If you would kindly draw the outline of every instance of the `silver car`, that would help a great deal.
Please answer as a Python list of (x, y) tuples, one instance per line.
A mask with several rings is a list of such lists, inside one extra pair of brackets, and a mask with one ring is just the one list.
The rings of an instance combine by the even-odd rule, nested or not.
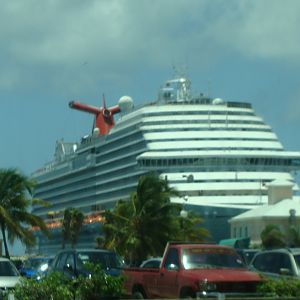
[(19, 282), (20, 284), (21, 276), (15, 266), (10, 260), (6, 258), (0, 257), (0, 299), (2, 299), (3, 295), (8, 292), (13, 291), (14, 288)]
[(269, 277), (275, 278), (286, 277), (294, 277), (300, 279), (300, 248), (281, 248), (283, 249), (265, 250), (257, 253), (253, 258), (250, 264), (250, 269), (263, 274)]

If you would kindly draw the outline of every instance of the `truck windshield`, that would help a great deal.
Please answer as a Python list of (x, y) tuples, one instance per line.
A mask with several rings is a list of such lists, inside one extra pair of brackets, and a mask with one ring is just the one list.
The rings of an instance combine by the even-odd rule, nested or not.
[(232, 249), (216, 248), (192, 248), (190, 249), (184, 249), (183, 251), (182, 262), (185, 269), (210, 268), (245, 268), (245, 266), (240, 258)]

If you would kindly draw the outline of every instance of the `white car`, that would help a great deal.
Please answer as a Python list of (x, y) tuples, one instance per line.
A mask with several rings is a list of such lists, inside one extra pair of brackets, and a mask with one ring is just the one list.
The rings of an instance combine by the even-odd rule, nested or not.
[(21, 282), (21, 276), (15, 266), (10, 260), (6, 258), (0, 257), (0, 299), (1, 297), (3, 292), (6, 292), (12, 290), (17, 284)]

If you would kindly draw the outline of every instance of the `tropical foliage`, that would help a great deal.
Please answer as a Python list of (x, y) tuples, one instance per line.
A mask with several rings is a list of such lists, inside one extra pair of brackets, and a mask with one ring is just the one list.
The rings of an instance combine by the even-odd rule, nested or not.
[[(30, 279), (22, 278), (21, 284), (17, 285), (14, 292), (14, 299), (19, 300), (38, 300), (42, 299), (63, 300), (71, 300), (78, 299), (82, 300), (105, 299), (121, 299), (123, 292), (124, 276), (112, 276), (108, 275), (101, 269), (99, 265), (86, 264), (92, 275), (88, 277), (81, 276), (77, 278), (69, 279), (63, 273), (55, 272), (49, 274), (38, 281)], [(9, 300), (8, 295), (4, 299)]]
[(265, 295), (266, 299), (299, 299), (300, 291), (300, 280), (295, 278), (296, 279), (290, 278), (278, 278), (274, 279), (268, 278), (264, 278), (264, 279), (258, 288), (257, 292), (262, 294)]
[(179, 193), (168, 185), (167, 180), (160, 178), (156, 173), (151, 173), (144, 176), (140, 177), (136, 192), (132, 193), (129, 201), (120, 200), (114, 209), (104, 213), (105, 221), (103, 226), (104, 238), (104, 246), (110, 249), (113, 249), (123, 256), (131, 265), (136, 265), (149, 256), (161, 256), (167, 242), (171, 240), (188, 239), (197, 239), (197, 241), (203, 241), (208, 235), (207, 231), (197, 227), (202, 221), (199, 217), (186, 220), (179, 215), (182, 205), (178, 204), (174, 204), (170, 202), (170, 196), (179, 196)]
[(272, 224), (270, 224), (265, 227), (265, 228), (261, 233), (262, 246), (267, 249), (269, 248), (273, 248), (284, 247), (286, 243), (284, 234), (281, 232), (279, 226)]
[(278, 225), (272, 224), (268, 224), (261, 233), (262, 247), (268, 249), (272, 248), (289, 247), (299, 247), (300, 245), (300, 238), (299, 231), (293, 226), (289, 226), (287, 229), (287, 234), (283, 233), (280, 229)]
[(175, 240), (184, 241), (203, 242), (203, 241), (208, 239), (210, 236), (208, 230), (203, 227), (201, 227), (203, 224), (203, 220), (200, 215), (197, 214), (193, 212), (188, 212), (188, 216), (186, 217), (181, 217), (181, 216), (177, 219), (180, 225), (178, 233)]
[(83, 225), (84, 219), (84, 214), (79, 210), (75, 208), (69, 208), (64, 211), (64, 216), (62, 224), (62, 229), (63, 241), (62, 248), (65, 248), (66, 242), (70, 242), (73, 249), (75, 247), (78, 241), (79, 234)]
[(125, 276), (112, 276), (105, 273), (103, 269), (101, 269), (100, 265), (96, 264), (86, 264), (87, 270), (88, 268), (92, 275), (91, 277), (86, 277), (80, 276), (77, 280), (76, 285), (78, 288), (76, 291), (76, 299), (86, 300), (107, 299), (120, 299), (123, 293)]
[(75, 293), (73, 282), (68, 280), (62, 273), (52, 273), (39, 281), (31, 279), (22, 278), (21, 284), (17, 285), (14, 292), (14, 299), (19, 300), (38, 300), (42, 299), (65, 300), (73, 300)]
[(5, 252), (5, 256), (9, 258), (8, 239), (12, 244), (15, 239), (19, 239), (24, 244), (28, 246), (34, 246), (36, 242), (35, 236), (33, 234), (31, 227), (39, 227), (45, 234), (49, 234), (46, 226), (43, 220), (29, 211), (32, 205), (47, 205), (47, 203), (41, 200), (32, 198), (35, 183), (31, 180), (14, 169), (0, 169), (0, 226)]

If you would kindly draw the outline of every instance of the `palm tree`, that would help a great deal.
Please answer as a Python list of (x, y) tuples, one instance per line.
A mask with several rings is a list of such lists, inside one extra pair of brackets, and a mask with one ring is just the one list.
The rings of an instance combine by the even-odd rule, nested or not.
[(287, 237), (286, 236), (287, 242), (287, 246), (292, 247), (299, 247), (300, 245), (300, 236), (299, 231), (294, 225), (290, 225), (288, 228)]
[(286, 246), (286, 242), (285, 235), (281, 232), (279, 227), (278, 226), (273, 224), (268, 224), (261, 233), (262, 246), (267, 249), (270, 248), (277, 248), (284, 247)]
[(67, 242), (70, 241), (70, 233), (71, 215), (71, 209), (67, 208), (69, 209), (65, 209), (64, 214), (63, 220), (62, 223), (62, 248), (64, 249)]
[[(161, 255), (167, 242), (182, 237), (181, 230), (179, 213), (182, 207), (182, 205), (170, 203), (170, 196), (179, 196), (178, 192), (171, 188), (166, 180), (162, 179), (155, 173), (150, 173), (140, 177), (136, 192), (132, 193), (129, 201), (120, 200), (112, 211), (105, 211), (104, 215), (105, 221), (103, 226), (104, 238), (104, 245), (108, 248), (113, 249), (122, 255), (132, 264), (137, 264), (149, 256), (157, 256)], [(190, 223), (190, 233), (192, 227)]]
[(29, 210), (31, 206), (36, 204), (43, 205), (47, 205), (47, 203), (41, 200), (32, 198), (33, 190), (36, 183), (20, 173), (15, 169), (0, 169), (0, 227), (2, 235), (6, 257), (10, 258), (8, 247), (7, 238), (7, 234), (10, 242), (12, 242), (16, 239), (18, 239), (27, 246), (31, 246), (35, 245), (36, 240), (30, 227), (39, 227), (44, 234), (49, 234), (46, 225), (43, 220), (39, 217), (30, 213)]
[(211, 237), (209, 231), (201, 226), (203, 223), (203, 219), (197, 214), (191, 211), (189, 211), (188, 213), (187, 211), (187, 216), (185, 217), (180, 216), (178, 220), (180, 224), (180, 230), (176, 240), (185, 241), (199, 242), (203, 242), (207, 240)]
[(73, 249), (76, 245), (78, 241), (80, 231), (83, 225), (84, 219), (84, 214), (79, 210), (75, 208), (69, 208), (64, 211), (64, 216), (62, 224), (62, 233), (63, 237), (62, 248), (66, 248), (65, 247), (66, 244), (69, 240)]
[(84, 215), (81, 211), (77, 209), (73, 209), (72, 211), (72, 215), (70, 227), (70, 239), (72, 248), (76, 248), (75, 247), (77, 244), (79, 236), (79, 234), (83, 225), (84, 219)]

